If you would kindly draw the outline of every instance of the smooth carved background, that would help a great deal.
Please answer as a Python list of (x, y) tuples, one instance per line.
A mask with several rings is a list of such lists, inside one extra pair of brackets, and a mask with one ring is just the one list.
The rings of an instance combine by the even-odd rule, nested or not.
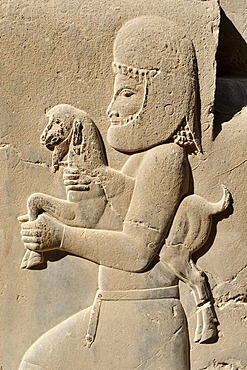
[[(247, 366), (246, 351), (244, 347), (246, 335), (246, 216), (245, 198), (246, 170), (246, 127), (247, 111), (243, 110), (241, 114), (221, 125), (221, 129), (213, 143), (210, 138), (213, 127), (213, 106), (216, 69), (215, 56), (218, 35), (219, 11), (215, 1), (175, 1), (166, 2), (154, 1), (143, 6), (143, 1), (123, 1), (120, 6), (118, 1), (94, 1), (89, 3), (74, 0), (69, 2), (59, 1), (30, 2), (2, 1), (0, 30), (1, 38), (1, 62), (0, 126), (1, 146), (0, 151), (1, 175), (0, 179), (1, 219), (0, 240), (1, 270), (0, 290), (1, 304), (1, 338), (0, 365), (4, 369), (16, 369), (24, 352), (40, 335), (74, 313), (91, 304), (97, 287), (97, 266), (70, 255), (57, 261), (56, 253), (51, 254), (47, 269), (36, 271), (20, 270), (19, 266), (23, 253), (17, 216), (25, 212), (27, 199), (30, 194), (39, 191), (61, 198), (66, 198), (60, 170), (56, 175), (50, 172), (51, 161), (50, 155), (38, 142), (44, 127), (44, 114), (53, 106), (60, 103), (67, 103), (87, 111), (97, 124), (105, 141), (108, 120), (105, 112), (112, 94), (113, 76), (111, 67), (113, 42), (118, 30), (126, 20), (141, 14), (160, 14), (162, 9), (166, 17), (176, 21), (188, 31), (196, 46), (200, 79), (204, 156), (200, 159), (192, 159), (195, 193), (216, 202), (221, 196), (219, 183), (224, 183), (232, 193), (234, 202), (228, 217), (217, 224), (217, 229), (205, 248), (206, 254), (198, 254), (198, 264), (209, 276), (220, 324), (220, 338), (217, 343), (200, 345), (191, 343), (191, 357), (192, 369), (214, 369), (225, 363), (226, 369), (241, 369)], [(186, 286), (182, 285), (182, 301), (187, 314), (192, 340), (195, 327), (194, 300)], [(127, 157), (107, 148), (111, 166), (119, 169)], [(225, 0), (228, 18), (232, 13)], [(242, 80), (246, 77), (242, 69)]]

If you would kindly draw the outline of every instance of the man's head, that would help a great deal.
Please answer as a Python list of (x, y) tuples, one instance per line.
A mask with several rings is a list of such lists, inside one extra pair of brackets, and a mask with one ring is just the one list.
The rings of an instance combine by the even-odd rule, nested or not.
[(114, 95), (108, 109), (111, 125), (108, 131), (108, 140), (111, 146), (118, 150), (126, 152), (134, 152), (146, 149), (170, 139), (180, 127), (187, 124), (191, 130), (195, 143), (199, 147), (197, 140), (198, 136), (195, 119), (197, 82), (196, 60), (192, 43), (173, 23), (160, 17), (150, 17), (146, 16), (133, 19), (126, 23), (118, 32), (114, 45), (114, 58), (113, 67), (115, 75)]

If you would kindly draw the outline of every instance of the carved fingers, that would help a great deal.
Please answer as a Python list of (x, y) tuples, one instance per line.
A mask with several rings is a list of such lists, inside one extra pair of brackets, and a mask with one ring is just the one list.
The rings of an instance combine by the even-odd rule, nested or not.
[(64, 170), (63, 177), (65, 187), (66, 186), (73, 185), (77, 185), (79, 180), (80, 175), (79, 170), (78, 168), (68, 167), (67, 166)]
[(37, 251), (41, 252), (53, 250), (60, 248), (61, 243), (63, 234), (63, 225), (54, 220), (50, 217), (46, 215), (42, 214), (34, 221), (30, 222), (26, 222), (22, 223), (21, 230), (22, 240), (26, 249), (33, 251)]
[(64, 169), (63, 177), (64, 183), (64, 184), (67, 188), (67, 190), (87, 191), (90, 190), (90, 185), (92, 181), (92, 179), (89, 175), (80, 173), (79, 169), (71, 167), (68, 167)]

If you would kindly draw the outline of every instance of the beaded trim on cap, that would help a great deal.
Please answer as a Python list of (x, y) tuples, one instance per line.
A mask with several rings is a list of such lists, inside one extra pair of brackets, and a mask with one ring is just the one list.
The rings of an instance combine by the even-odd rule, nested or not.
[(142, 81), (153, 78), (160, 72), (159, 69), (137, 69), (137, 68), (118, 63), (114, 62), (113, 61), (112, 67), (113, 65), (113, 70), (115, 74), (122, 74), (130, 77), (135, 78), (140, 81)]

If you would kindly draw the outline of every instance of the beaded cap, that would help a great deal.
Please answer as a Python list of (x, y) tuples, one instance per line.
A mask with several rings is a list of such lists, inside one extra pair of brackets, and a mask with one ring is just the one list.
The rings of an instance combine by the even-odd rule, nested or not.
[(113, 62), (112, 67), (113, 65), (113, 72), (116, 74), (122, 74), (136, 79), (140, 82), (152, 79), (153, 78), (159, 73), (160, 73), (159, 69), (140, 69), (130, 66), (128, 66), (124, 64)]

